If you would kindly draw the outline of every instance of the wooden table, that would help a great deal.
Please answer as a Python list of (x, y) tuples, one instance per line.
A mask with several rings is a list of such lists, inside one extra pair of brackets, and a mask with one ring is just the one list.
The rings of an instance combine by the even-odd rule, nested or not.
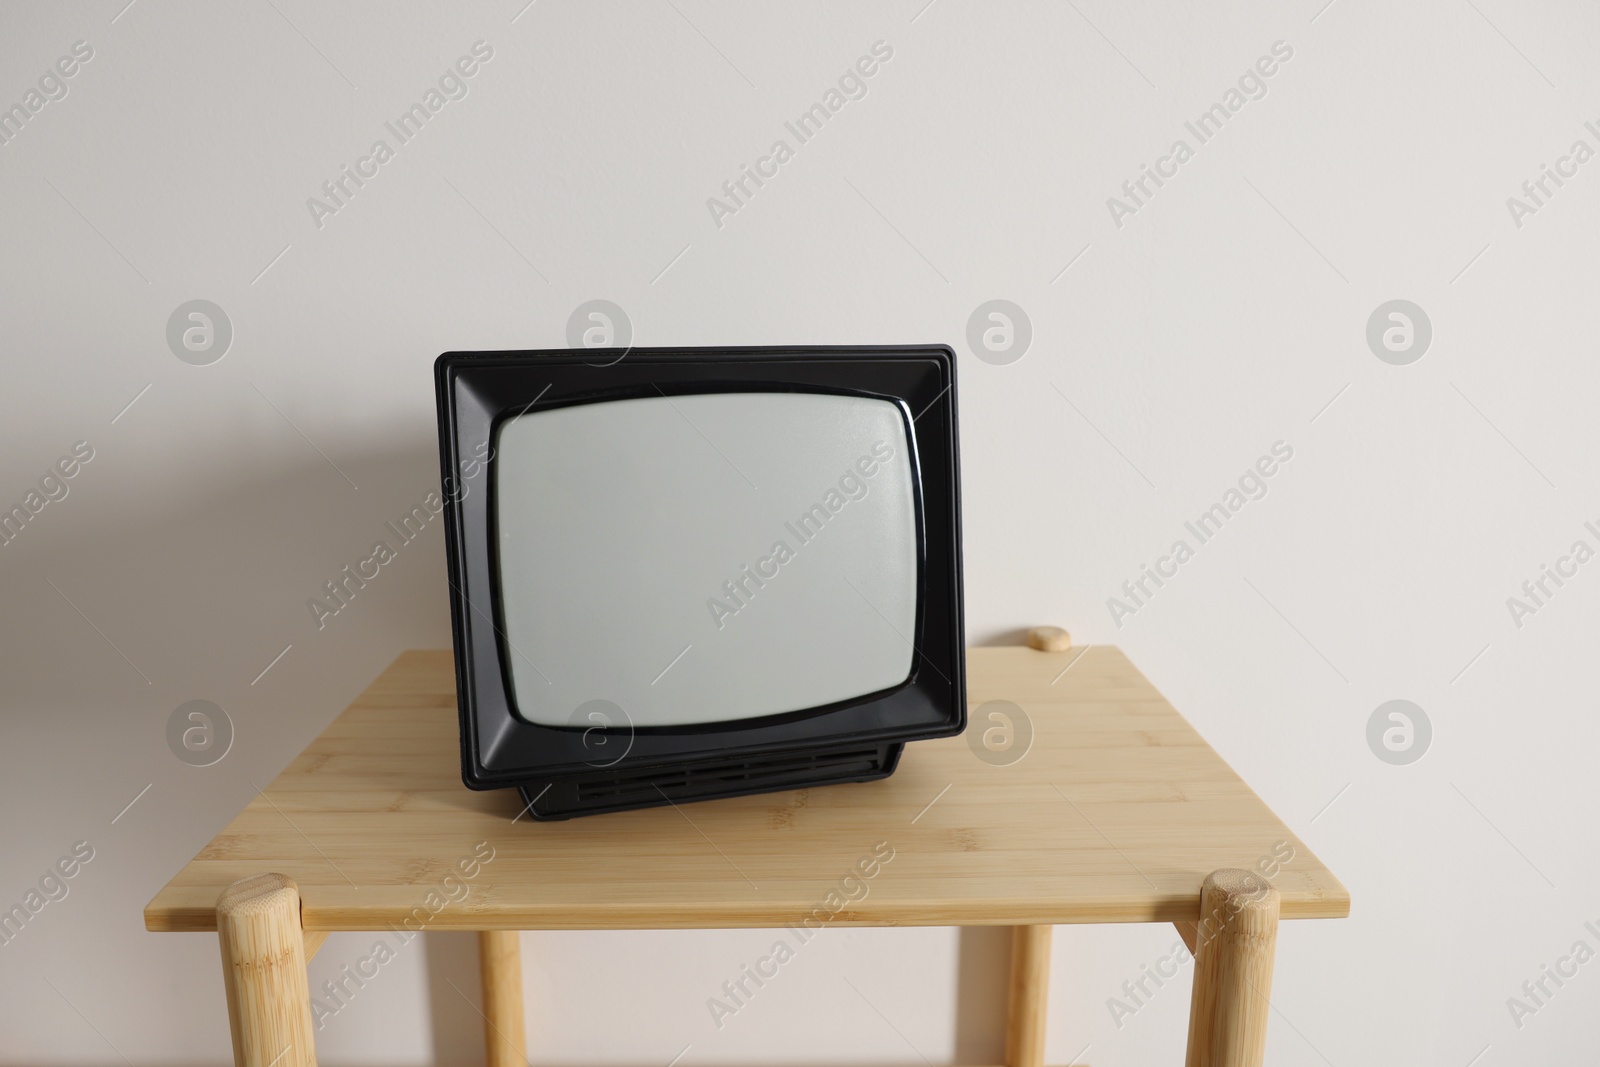
[(1014, 927), (1006, 1057), (1010, 1067), (1042, 1065), (1051, 924), (1174, 922), (1195, 957), (1188, 1067), (1260, 1067), (1278, 918), (1343, 918), (1350, 908), (1346, 890), (1115, 647), (1059, 651), (985, 647), (968, 652), (971, 724), (963, 737), (909, 744), (896, 774), (886, 780), (543, 823), (522, 817), (514, 792), (472, 793), (461, 785), (453, 667), (449, 651), (406, 651), (149, 903), (144, 918), (151, 931), (218, 931), (237, 1065), (295, 1067), (316, 1063), (306, 963), (330, 931), (479, 930), (490, 1067), (525, 1063), (519, 930), (865, 926), (1005, 925)]

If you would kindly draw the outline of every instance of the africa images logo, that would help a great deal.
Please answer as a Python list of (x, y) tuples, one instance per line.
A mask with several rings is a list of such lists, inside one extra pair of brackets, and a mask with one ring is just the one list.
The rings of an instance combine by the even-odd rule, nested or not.
[(862, 99), (868, 94), (868, 80), (893, 58), (895, 49), (883, 39), (871, 44), (870, 54), (861, 56), (838, 77), (836, 84), (824, 92), (820, 101), (812, 105), (793, 120), (784, 122), (784, 128), (795, 141), (792, 146), (787, 138), (776, 138), (767, 154), (756, 159), (754, 166), (741, 163), (739, 176), (722, 182), (722, 197), (707, 197), (706, 205), (715, 226), (721, 230), (725, 219), (745, 207), (756, 191), (780, 173), (780, 168), (795, 157), (797, 150), (819, 134), (827, 122), (850, 102)]
[(448, 102), (463, 100), (470, 91), (469, 82), (494, 55), (494, 49), (484, 39), (472, 43), (470, 54), (462, 56), (437, 79), (437, 84), (427, 88), (420, 99), (384, 126), (394, 139), (394, 145), (382, 137), (375, 140), (366, 154), (355, 161), (354, 166), (342, 165), (339, 174), (324, 182), (321, 190), (325, 198), (309, 197), (305, 203), (317, 230), (324, 228), (326, 218), (338, 214), (367, 182), (379, 175), (381, 167), (396, 158), (398, 148), (404, 146), (420, 134), (427, 123), (444, 109)]
[(1281, 39), (1272, 44), (1269, 54), (1260, 56), (1237, 80), (1236, 87), (1229, 87), (1219, 100), (1191, 121), (1185, 121), (1184, 128), (1195, 141), (1193, 146), (1183, 137), (1176, 138), (1168, 152), (1155, 160), (1154, 166), (1142, 164), (1139, 176), (1122, 182), (1123, 197), (1108, 197), (1106, 204), (1112, 223), (1120, 230), (1126, 217), (1136, 215), (1167, 182), (1178, 175), (1181, 167), (1195, 156), (1197, 148), (1220, 134), (1225, 124), (1249, 102), (1263, 99), (1268, 93), (1268, 80), (1294, 56), (1294, 48)]

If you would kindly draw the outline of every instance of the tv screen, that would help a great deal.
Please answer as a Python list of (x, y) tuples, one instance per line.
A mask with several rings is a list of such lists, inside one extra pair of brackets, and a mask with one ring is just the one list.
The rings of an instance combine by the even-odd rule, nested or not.
[[(959, 731), (964, 724), (953, 358), (945, 348), (917, 349), (715, 349), (446, 354), (437, 374), (465, 782), (475, 788), (518, 786), (538, 819), (886, 776), (892, 772), (904, 741)], [(479, 492), (465, 474), (477, 458), (487, 465)]]
[[(887, 400), (811, 393), (726, 392), (610, 401), (520, 415), (500, 425), (494, 450), (499, 594), (507, 644), (528, 654), (509, 662), (513, 707), (527, 721), (552, 726), (568, 725), (573, 709), (601, 695), (623, 708), (634, 727), (667, 727), (745, 719), (828, 705), (892, 688), (909, 678), (918, 589), (917, 526), (910, 447), (902, 411)], [(560, 664), (548, 678), (533, 663)]]

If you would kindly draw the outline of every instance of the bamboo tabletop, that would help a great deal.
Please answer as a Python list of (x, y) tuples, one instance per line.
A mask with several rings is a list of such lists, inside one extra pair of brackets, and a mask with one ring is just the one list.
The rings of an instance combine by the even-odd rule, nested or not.
[(298, 882), (307, 931), (410, 929), (636, 929), (870, 925), (1015, 925), (1196, 920), (1205, 874), (1228, 866), (1255, 870), (1277, 886), (1283, 918), (1342, 918), (1350, 910), (1347, 890), (1114, 646), (1059, 652), (979, 647), (968, 652), (969, 728), (964, 736), (909, 744), (894, 776), (881, 780), (541, 823), (524, 816), (515, 791), (471, 792), (461, 784), (453, 663), (449, 650), (406, 651), (149, 902), (144, 918), (150, 931), (215, 931), (217, 897), (238, 878), (275, 871)]

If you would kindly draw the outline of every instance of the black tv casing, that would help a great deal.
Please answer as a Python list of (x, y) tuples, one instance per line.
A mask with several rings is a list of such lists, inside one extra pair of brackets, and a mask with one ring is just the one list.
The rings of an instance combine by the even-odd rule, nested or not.
[[(906, 741), (960, 734), (965, 725), (964, 651), (955, 357), (947, 346), (818, 346), (794, 347), (577, 349), (444, 353), (434, 363), (463, 780), (470, 789), (519, 788), (532, 818), (542, 820), (841, 782), (873, 780), (891, 775)], [(919, 586), (911, 674), (896, 687), (822, 707), (735, 721), (664, 727), (540, 726), (520, 716), (512, 703), (507, 675), (509, 656), (498, 599), (495, 523), (496, 462), (491, 446), (502, 423), (525, 413), (594, 402), (727, 391), (821, 392), (889, 400), (901, 410), (912, 448), (919, 557)], [(473, 462), (485, 463), (488, 470), (464, 483)]]

